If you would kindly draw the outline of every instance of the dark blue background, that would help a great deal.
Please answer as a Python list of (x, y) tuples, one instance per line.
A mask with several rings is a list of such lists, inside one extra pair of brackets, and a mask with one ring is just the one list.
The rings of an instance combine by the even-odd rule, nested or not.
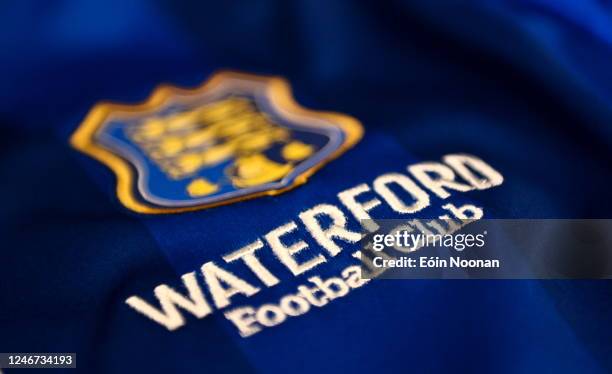
[[(0, 214), (0, 352), (77, 352), (80, 372), (336, 372), (397, 371), (536, 372), (610, 372), (612, 366), (610, 282), (564, 281), (378, 281), (328, 306), (242, 341), (219, 313), (170, 333), (129, 309), (123, 300), (133, 294), (149, 297), (157, 283), (176, 285), (179, 275), (244, 244), (296, 217), (299, 212), (321, 202), (336, 203), (335, 193), (389, 171), (401, 171), (410, 162), (438, 159), (448, 152), (474, 153), (501, 171), (506, 180), (501, 187), (469, 196), (498, 217), (610, 218), (612, 91), (612, 9), (609, 1), (494, 1), (398, 2), (316, 1), (202, 2), (102, 1), (23, 1), (4, 4), (0, 13), (0, 164), (2, 207)], [(366, 130), (364, 139), (352, 150), (317, 173), (308, 184), (288, 194), (188, 214), (154, 217), (137, 216), (121, 208), (114, 194), (115, 178), (105, 167), (69, 148), (68, 138), (93, 104), (102, 99), (136, 104), (161, 83), (195, 87), (217, 68), (286, 76), (299, 103), (310, 108), (343, 112), (359, 118)], [(276, 299), (262, 292), (261, 300)]]

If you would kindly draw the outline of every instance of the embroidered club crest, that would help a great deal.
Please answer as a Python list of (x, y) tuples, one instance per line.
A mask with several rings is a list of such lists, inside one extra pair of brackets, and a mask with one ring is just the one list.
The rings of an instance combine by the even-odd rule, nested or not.
[(293, 100), (288, 83), (282, 78), (257, 76), (231, 72), (222, 72), (214, 75), (203, 85), (194, 89), (183, 89), (167, 86), (158, 87), (144, 103), (136, 105), (98, 104), (90, 112), (70, 139), (73, 147), (104, 163), (113, 170), (117, 178), (117, 195), (123, 206), (140, 213), (169, 213), (206, 208), (261, 196), (279, 194), (305, 182), (315, 171), (356, 143), (362, 136), (362, 126), (353, 118), (342, 114), (307, 110)]

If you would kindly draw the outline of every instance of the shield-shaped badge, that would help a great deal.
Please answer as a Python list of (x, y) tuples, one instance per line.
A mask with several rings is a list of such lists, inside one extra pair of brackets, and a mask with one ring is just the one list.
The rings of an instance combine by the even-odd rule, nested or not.
[(116, 173), (118, 199), (128, 208), (139, 213), (168, 213), (207, 208), (258, 196), (279, 194), (305, 182), (315, 171), (356, 143), (362, 136), (362, 127), (356, 119), (342, 114), (307, 110), (293, 100), (288, 83), (282, 78), (257, 76), (231, 72), (220, 72), (196, 89), (182, 89), (166, 86), (159, 87), (144, 103), (136, 105), (122, 105), (103, 103), (96, 105), (71, 137), (71, 145), (107, 165)]

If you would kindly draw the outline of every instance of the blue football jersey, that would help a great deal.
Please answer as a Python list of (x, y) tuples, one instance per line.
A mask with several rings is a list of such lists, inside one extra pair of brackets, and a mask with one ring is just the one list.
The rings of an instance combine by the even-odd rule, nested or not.
[(327, 1), (192, 2), (154, 1), (75, 1), (5, 3), (0, 16), (2, 59), (0, 104), (1, 160), (0, 352), (76, 352), (76, 370), (87, 373), (363, 373), (412, 372), (527, 373), (540, 372), (603, 373), (612, 371), (612, 306), (610, 280), (392, 280), (364, 278), (360, 239), (369, 219), (458, 218), (553, 219), (609, 219), (612, 213), (612, 7), (606, 1), (403, 1), (381, 2)]

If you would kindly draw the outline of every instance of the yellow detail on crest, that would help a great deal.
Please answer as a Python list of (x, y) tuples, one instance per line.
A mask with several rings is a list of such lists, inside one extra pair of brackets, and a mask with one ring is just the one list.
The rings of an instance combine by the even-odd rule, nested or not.
[(208, 195), (217, 191), (219, 187), (215, 184), (211, 183), (204, 178), (197, 178), (191, 182), (187, 187), (187, 190), (190, 196), (195, 197)]
[(312, 155), (314, 151), (314, 147), (310, 145), (303, 143), (299, 141), (292, 141), (292, 142), (284, 146), (282, 150), (282, 155), (286, 160), (291, 161), (300, 161)]
[(254, 155), (243, 157), (236, 160), (231, 179), (234, 185), (241, 188), (260, 185), (277, 180), (285, 176), (292, 168), (292, 164), (281, 164), (270, 160), (265, 156), (261, 154), (254, 154)]
[(281, 127), (267, 119), (265, 115), (257, 110), (249, 100), (232, 97), (224, 100), (188, 111), (150, 119), (129, 129), (131, 139), (144, 149), (165, 173), (174, 179), (185, 178), (197, 173), (200, 169), (218, 164), (231, 159), (267, 150), (276, 143), (289, 140), (289, 131)]

